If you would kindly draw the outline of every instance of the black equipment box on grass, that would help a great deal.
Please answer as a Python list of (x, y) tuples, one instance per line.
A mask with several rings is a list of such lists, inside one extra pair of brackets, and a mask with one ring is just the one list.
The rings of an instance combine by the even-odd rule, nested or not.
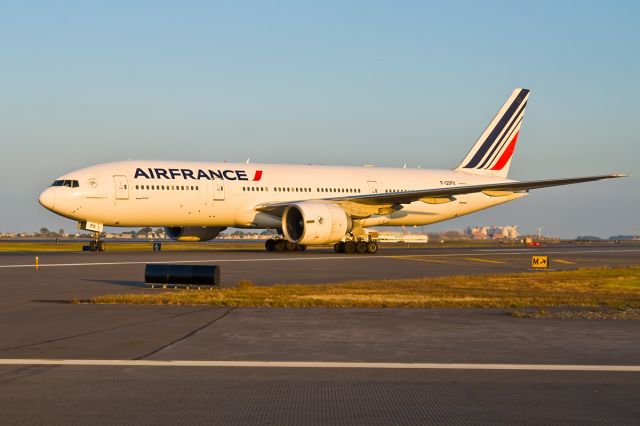
[(145, 270), (145, 283), (149, 284), (152, 288), (158, 287), (165, 288), (195, 288), (219, 286), (220, 282), (220, 267), (216, 265), (189, 265), (181, 264), (177, 265), (169, 264), (147, 264)]

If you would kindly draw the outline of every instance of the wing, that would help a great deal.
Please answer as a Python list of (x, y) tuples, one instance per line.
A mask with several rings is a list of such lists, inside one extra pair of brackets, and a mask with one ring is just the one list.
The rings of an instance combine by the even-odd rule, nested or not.
[[(371, 206), (389, 206), (407, 204), (417, 201), (421, 201), (432, 204), (438, 204), (455, 200), (455, 195), (477, 193), (481, 192), (491, 196), (506, 196), (518, 192), (524, 192), (534, 189), (573, 184), (608, 179), (618, 178), (628, 176), (623, 174), (610, 174), (608, 175), (529, 181), (511, 181), (487, 184), (449, 187), (389, 193), (380, 193), (315, 199), (318, 201), (324, 201), (338, 204), (348, 202)], [(282, 216), (285, 208), (294, 203), (309, 200), (297, 200), (284, 202), (263, 204), (256, 206), (256, 210), (277, 216)]]

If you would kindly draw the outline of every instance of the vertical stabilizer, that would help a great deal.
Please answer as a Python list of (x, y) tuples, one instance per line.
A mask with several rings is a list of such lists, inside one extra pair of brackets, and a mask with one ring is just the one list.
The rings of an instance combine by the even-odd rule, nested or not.
[(530, 90), (517, 88), (512, 93), (496, 115), (492, 120), (464, 159), (456, 169), (462, 171), (470, 173), (506, 177), (509, 169), (521, 126)]

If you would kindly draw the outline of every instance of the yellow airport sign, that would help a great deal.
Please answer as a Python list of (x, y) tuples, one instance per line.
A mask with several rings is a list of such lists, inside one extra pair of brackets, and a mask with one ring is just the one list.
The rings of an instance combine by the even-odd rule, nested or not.
[(532, 268), (541, 269), (547, 269), (549, 265), (549, 263), (548, 256), (532, 256), (532, 262), (531, 264)]

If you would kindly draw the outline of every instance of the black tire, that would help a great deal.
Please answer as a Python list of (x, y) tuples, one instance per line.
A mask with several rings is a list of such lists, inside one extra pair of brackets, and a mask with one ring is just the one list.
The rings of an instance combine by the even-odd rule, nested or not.
[(367, 245), (367, 252), (370, 254), (376, 254), (378, 250), (378, 245), (376, 242), (372, 241), (369, 241)]
[(103, 241), (98, 241), (96, 247), (97, 251), (102, 252), (106, 251), (105, 250), (105, 242)]
[(337, 243), (337, 253), (344, 253), (345, 251), (345, 242), (341, 241)]
[(356, 244), (356, 250), (359, 254), (363, 254), (367, 252), (367, 242), (365, 241), (358, 241)]
[(93, 252), (97, 251), (97, 242), (95, 241), (91, 241), (89, 244), (89, 249), (92, 253)]
[(286, 250), (287, 246), (287, 242), (284, 240), (276, 240), (275, 243), (275, 251), (279, 252), (283, 252)]
[(265, 243), (265, 247), (266, 251), (270, 252), (275, 250), (276, 241), (273, 239), (267, 239)]
[(356, 243), (353, 241), (347, 241), (343, 244), (345, 244), (344, 249), (344, 253), (348, 254), (352, 254), (356, 252)]
[(337, 253), (339, 253), (339, 243), (335, 243), (334, 246), (334, 251)]
[(298, 244), (297, 248), (299, 252), (300, 251), (305, 251), (307, 247), (306, 245)]
[(287, 251), (297, 251), (298, 247), (298, 244), (293, 242), (287, 241), (286, 243), (286, 247)]

